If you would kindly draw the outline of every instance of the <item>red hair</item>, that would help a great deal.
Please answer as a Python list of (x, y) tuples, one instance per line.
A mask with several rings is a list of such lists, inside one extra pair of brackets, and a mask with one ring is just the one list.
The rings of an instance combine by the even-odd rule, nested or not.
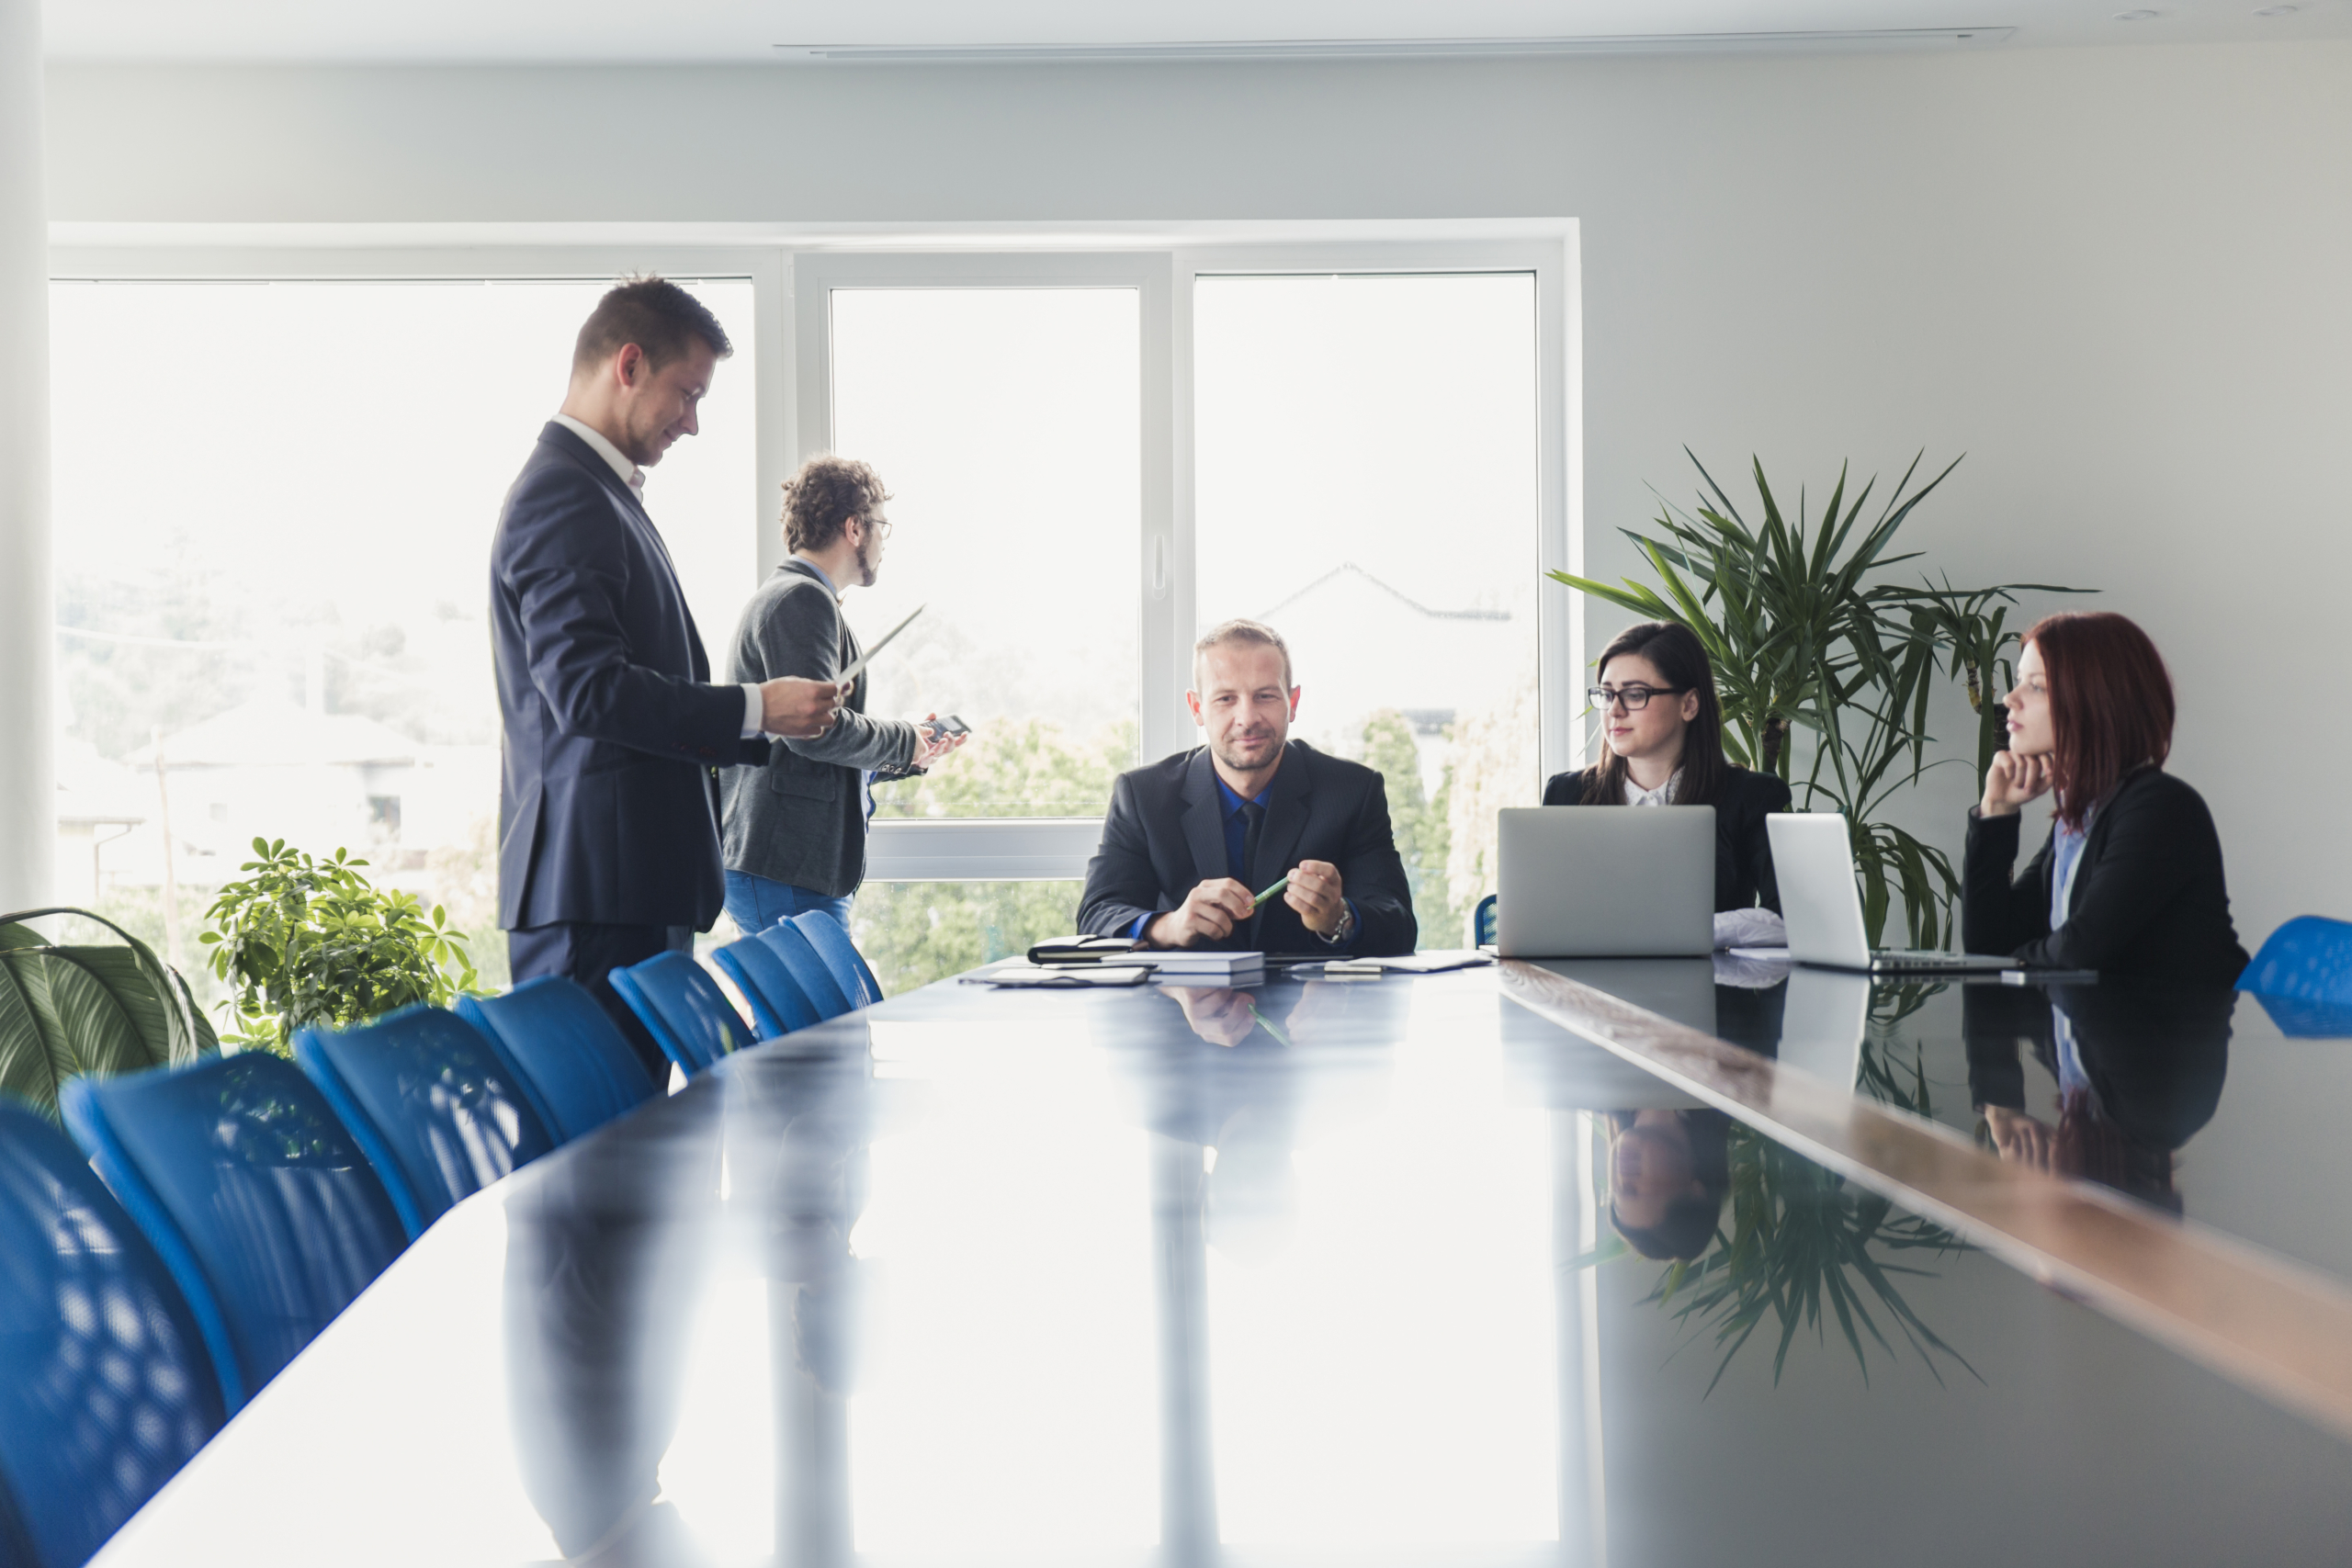
[(2041, 619), (2027, 633), (2023, 641), (2039, 647), (2049, 690), (2054, 741), (2052, 773), (2059, 818), (2070, 829), (2081, 830), (2092, 807), (2109, 794), (2126, 775), (2143, 764), (2160, 765), (2166, 760), (2176, 716), (2175, 692), (2160, 653), (2143, 630), (2121, 615), (2107, 612), (2055, 614)]

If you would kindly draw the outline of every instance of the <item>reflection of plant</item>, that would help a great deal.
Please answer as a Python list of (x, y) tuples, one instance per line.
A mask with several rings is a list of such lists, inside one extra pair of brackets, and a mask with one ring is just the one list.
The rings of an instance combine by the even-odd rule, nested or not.
[(227, 1006), (243, 1032), (230, 1039), (287, 1055), (295, 1032), (312, 1023), (345, 1026), (418, 1001), (447, 1005), (479, 984), (460, 933), (447, 925), (444, 909), (434, 908), (429, 921), (413, 895), (373, 887), (342, 849), (332, 861), (319, 861), (283, 843), (254, 840), (255, 860), (240, 867), (253, 877), (223, 886), (208, 915), (219, 928), (203, 933), (215, 974), (236, 987)]
[[(1657, 576), (1664, 592), (1630, 581), (1614, 585), (1555, 570), (1553, 580), (1649, 618), (1682, 622), (1698, 635), (1714, 665), (1731, 760), (1802, 784), (1804, 809), (1835, 808), (1849, 819), (1871, 942), (1877, 943), (1898, 895), (1913, 942), (1933, 948), (1949, 934), (1959, 880), (1947, 854), (1883, 818), (1891, 796), (1926, 771), (1927, 716), (1939, 670), (1969, 681), (1979, 713), (1979, 766), (1990, 763), (1985, 745), (2000, 732), (1986, 712), (1986, 688), (2005, 670), (2006, 607), (2017, 591), (2075, 592), (2031, 583), (1972, 590), (1899, 586), (1872, 577), (1917, 554), (1889, 554), (1895, 533), (1951, 468), (1911, 491), (1916, 457), (1874, 522), (1856, 532), (1874, 480), (1848, 502), (1844, 470), (1817, 520), (1807, 522), (1802, 493), (1793, 521), (1783, 516), (1759, 465), (1752, 465), (1763, 523), (1752, 528), (1701, 464), (1705, 489), (1694, 514), (1668, 503), (1656, 524), (1663, 537), (1625, 531)], [(1810, 734), (1809, 760), (1800, 779), (1792, 735), (1799, 728)]]
[(1976, 1377), (1973, 1368), (1920, 1320), (1900, 1293), (1894, 1276), (1934, 1277), (1931, 1271), (1890, 1262), (1872, 1255), (1932, 1249), (1938, 1256), (1968, 1248), (1947, 1230), (1895, 1209), (1891, 1200), (1859, 1187), (1748, 1128), (1734, 1126), (1729, 1144), (1731, 1231), (1700, 1259), (1670, 1265), (1647, 1299), (1672, 1308), (1676, 1322), (1694, 1334), (1712, 1322), (1723, 1356), (1707, 1390), (1710, 1393), (1744, 1344), (1770, 1319), (1780, 1326), (1772, 1373), (1777, 1386), (1791, 1345), (1801, 1328), (1812, 1329), (1826, 1344), (1825, 1301), (1868, 1381), (1865, 1334), (1892, 1358), (1896, 1353), (1870, 1308), (1874, 1302), (1941, 1383), (1933, 1352), (1942, 1352)]

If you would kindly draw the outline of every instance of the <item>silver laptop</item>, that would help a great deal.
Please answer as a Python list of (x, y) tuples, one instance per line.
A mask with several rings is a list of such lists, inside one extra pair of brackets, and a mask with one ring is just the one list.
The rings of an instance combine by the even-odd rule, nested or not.
[(1715, 858), (1714, 812), (1713, 807), (1567, 807), (1508, 808), (1499, 812), (1497, 949), (1502, 957), (1702, 957), (1712, 953)]
[(1862, 1045), (1867, 1033), (1872, 981), (1868, 974), (1799, 967), (1789, 974), (1777, 1057), (1781, 1063), (1806, 1070), (1844, 1089), (1853, 1089), (1860, 1080)]
[(1913, 950), (1872, 950), (1869, 947), (1847, 822), (1840, 813), (1770, 815), (1767, 826), (1791, 955), (1797, 963), (1870, 972), (1983, 972), (2023, 967), (2007, 957)]

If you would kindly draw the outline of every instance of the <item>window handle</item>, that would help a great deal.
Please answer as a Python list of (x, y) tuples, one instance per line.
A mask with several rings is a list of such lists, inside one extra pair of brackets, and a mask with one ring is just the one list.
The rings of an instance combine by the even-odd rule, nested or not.
[(1153, 536), (1151, 569), (1149, 585), (1150, 594), (1155, 600), (1165, 596), (1169, 586), (1170, 570), (1170, 546), (1168, 537), (1164, 533)]

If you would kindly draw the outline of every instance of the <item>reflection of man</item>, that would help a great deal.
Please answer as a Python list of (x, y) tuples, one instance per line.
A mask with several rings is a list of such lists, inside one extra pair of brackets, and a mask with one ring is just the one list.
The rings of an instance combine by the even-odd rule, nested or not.
[[(846, 924), (850, 897), (863, 879), (868, 812), (867, 773), (898, 778), (922, 771), (962, 742), (908, 722), (865, 716), (866, 676), (861, 672), (847, 692), (838, 721), (828, 733), (772, 748), (765, 770), (736, 769), (724, 780), (726, 908), (739, 929), (749, 934), (812, 908), (823, 908)], [(794, 676), (828, 682), (863, 652), (839, 607), (848, 588), (876, 583), (889, 525), (882, 507), (889, 498), (871, 466), (835, 456), (811, 458), (786, 485), (784, 526), (788, 557), (745, 606), (735, 638), (734, 678), (748, 682)]]
[[(1394, 842), (1381, 775), (1367, 767), (1325, 755), (1286, 737), (1298, 700), (1286, 648), (1276, 632), (1257, 623), (1236, 619), (1214, 629), (1196, 645), (1190, 705), (1207, 744), (1125, 774), (1116, 783), (1099, 852), (1091, 861), (1079, 914), (1080, 928), (1090, 934), (1135, 936), (1148, 946), (1291, 952), (1341, 950), (1374, 956), (1411, 953), (1418, 938), (1408, 882)], [(1285, 890), (1253, 909), (1253, 893), (1287, 875)]]
[(714, 770), (763, 758), (765, 735), (818, 736), (831, 726), (839, 695), (831, 683), (790, 678), (741, 686), (708, 684), (707, 659), (663, 543), (641, 501), (642, 471), (698, 426), (696, 408), (730, 346), (721, 326), (698, 300), (674, 284), (649, 276), (606, 293), (579, 333), (567, 396), (507, 496), (492, 547), (493, 658), (503, 728), (500, 874), (502, 916), (514, 980), (566, 974), (595, 994), (660, 1082), (668, 1066), (643, 1027), (609, 988), (608, 971), (690, 943), (692, 932), (713, 925), (723, 896)]

